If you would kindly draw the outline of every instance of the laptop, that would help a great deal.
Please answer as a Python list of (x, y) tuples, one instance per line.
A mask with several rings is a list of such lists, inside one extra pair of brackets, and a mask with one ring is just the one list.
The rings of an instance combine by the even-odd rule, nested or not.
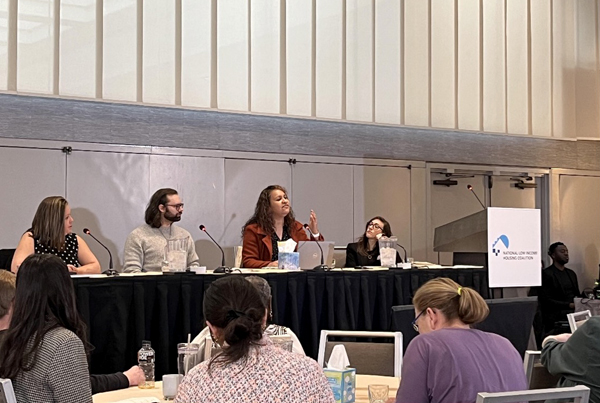
[[(301, 270), (311, 270), (315, 267), (321, 264), (321, 254), (318, 243), (314, 241), (299, 241), (297, 250), (299, 253), (299, 265)], [(324, 264), (329, 267), (333, 267), (334, 251), (335, 242), (325, 241), (318, 242), (319, 243), (323, 251)]]

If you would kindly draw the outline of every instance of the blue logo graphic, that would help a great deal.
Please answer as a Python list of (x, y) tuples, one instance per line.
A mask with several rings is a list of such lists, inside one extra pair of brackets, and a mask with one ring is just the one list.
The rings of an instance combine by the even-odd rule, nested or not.
[(500, 240), (506, 250), (509, 246), (509, 240), (507, 236), (506, 235), (502, 235), (497, 238), (497, 239), (492, 245), (492, 251), (497, 257), (500, 253), (502, 251), (500, 250), (500, 246), (496, 247)]

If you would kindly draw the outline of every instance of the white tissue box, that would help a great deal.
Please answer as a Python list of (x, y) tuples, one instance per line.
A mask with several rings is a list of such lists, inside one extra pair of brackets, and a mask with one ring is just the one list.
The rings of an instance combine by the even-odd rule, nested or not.
[(355, 403), (356, 387), (356, 370), (353, 368), (348, 368), (344, 370), (327, 369), (327, 367), (324, 372), (332, 389), (336, 403)]

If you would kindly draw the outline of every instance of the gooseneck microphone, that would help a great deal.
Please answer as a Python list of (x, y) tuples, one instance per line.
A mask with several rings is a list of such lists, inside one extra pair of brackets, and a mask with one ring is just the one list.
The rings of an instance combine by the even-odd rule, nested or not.
[(110, 276), (118, 276), (119, 274), (113, 267), (113, 260), (112, 255), (108, 247), (106, 246), (99, 240), (94, 236), (88, 228), (83, 228), (83, 232), (91, 237), (107, 251), (109, 255), (109, 269), (101, 273)]
[(329, 266), (328, 268), (324, 263), (324, 255), (323, 250), (318, 240), (314, 235), (308, 224), (303, 224), (304, 228), (308, 230), (311, 234), (315, 240), (320, 250), (321, 255), (320, 258), (320, 265), (316, 266), (311, 270), (315, 271), (320, 271), (329, 270)]
[(225, 266), (225, 256), (224, 252), (222, 248), (216, 241), (207, 231), (205, 226), (201, 224), (200, 226), (199, 224), (199, 229), (207, 234), (208, 236), (212, 241), (220, 250), (222, 254), (221, 266), (215, 268), (213, 272), (216, 273), (230, 273), (232, 268)]
[(407, 252), (406, 250), (401, 244), (397, 243), (395, 244), (400, 247), (404, 252), (404, 258), (403, 262), (406, 263), (407, 261)]
[(472, 185), (468, 184), (467, 187), (468, 190), (472, 192), (472, 193), (477, 199), (479, 203), (485, 211), (485, 207), (486, 208), (477, 195), (474, 190)]

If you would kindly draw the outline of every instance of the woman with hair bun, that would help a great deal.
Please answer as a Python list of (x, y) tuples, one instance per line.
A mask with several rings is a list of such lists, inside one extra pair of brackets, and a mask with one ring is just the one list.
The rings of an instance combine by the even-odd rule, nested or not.
[(288, 403), (334, 403), (333, 394), (323, 371), (313, 359), (275, 347), (267, 336), (263, 336), (267, 318), (268, 309), (255, 286), (240, 276), (229, 276), (214, 281), (205, 293), (203, 308), (206, 321), (213, 339), (223, 349), (220, 353), (194, 367), (182, 381), (175, 399), (175, 403), (217, 402), (221, 403), (266, 402), (284, 401)]
[(495, 334), (472, 329), (471, 325), (481, 322), (488, 316), (489, 308), (481, 296), (473, 289), (461, 286), (449, 278), (437, 278), (431, 280), (418, 289), (413, 299), (415, 314), (413, 326), (420, 334), (409, 345), (404, 357), (401, 382), (396, 399), (396, 403), (435, 403), (475, 402), (478, 392), (496, 392), (524, 390), (528, 388), (521, 357), (514, 347), (507, 339)]

